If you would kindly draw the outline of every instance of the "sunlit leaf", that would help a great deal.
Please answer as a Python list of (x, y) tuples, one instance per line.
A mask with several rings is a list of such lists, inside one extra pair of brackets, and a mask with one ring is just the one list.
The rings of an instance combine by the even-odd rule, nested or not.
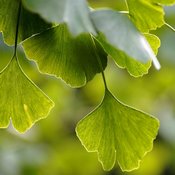
[(23, 44), (27, 57), (36, 61), (39, 67), (42, 72), (52, 74), (63, 79), (67, 83), (74, 87), (81, 86), (85, 85), (87, 81), (92, 79), (96, 73), (101, 72), (98, 62), (97, 53), (102, 62), (103, 68), (105, 68), (107, 63), (107, 56), (100, 45), (96, 40), (94, 45), (92, 38), (89, 34), (84, 34), (80, 35), (76, 38), (72, 37), (68, 31), (66, 25), (59, 25), (59, 26), (48, 30), (25, 41)]
[[(4, 39), (7, 44), (12, 45), (14, 44), (15, 40), (15, 35), (17, 22), (19, 5), (20, 5), (20, 0), (0, 0), (0, 33), (2, 30), (4, 38)], [(37, 15), (29, 12), (22, 7), (21, 10), (20, 22), (19, 27), (18, 42), (20, 42), (34, 34), (38, 33), (50, 27), (51, 25), (45, 22)]]
[(123, 171), (130, 171), (139, 167), (140, 162), (147, 152), (151, 150), (153, 146), (153, 141), (157, 134), (159, 126), (159, 121), (149, 115), (125, 105), (120, 102), (108, 91), (107, 91), (103, 100), (101, 104), (97, 108), (78, 123), (76, 130), (77, 135), (84, 146), (89, 152), (97, 152), (99, 161), (102, 163), (104, 169), (108, 170), (112, 169), (116, 160)]
[(23, 0), (24, 5), (30, 10), (39, 14), (45, 19), (50, 22), (59, 23), (64, 22), (68, 25), (71, 32), (75, 35), (79, 34), (83, 32), (89, 32), (94, 34), (96, 33), (89, 16), (90, 11), (87, 4), (86, 0), (77, 0), (73, 2), (71, 1), (73, 0), (36, 0)]
[[(139, 77), (145, 75), (143, 74), (147, 74), (149, 69), (151, 65), (151, 61), (149, 61), (146, 63), (145, 64), (138, 61), (128, 56), (123, 52), (114, 47), (107, 42), (103, 36), (104, 35), (99, 35), (97, 38), (100, 42), (104, 48), (106, 52), (107, 53), (112, 57), (117, 65), (121, 68), (126, 68), (130, 74), (131, 75), (135, 77)], [(158, 37), (154, 35), (150, 34), (145, 34), (145, 36), (150, 45), (156, 55), (158, 51), (158, 49), (160, 46), (160, 41)]]
[(143, 32), (147, 32), (150, 30), (154, 30), (161, 26), (165, 23), (164, 20), (164, 12), (163, 7), (159, 4), (164, 3), (168, 3), (172, 1), (170, 0), (161, 0), (163, 1), (155, 0), (127, 0), (127, 3), (129, 11), (130, 16), (132, 20), (138, 28), (139, 30)]
[(159, 47), (160, 47), (161, 43), (160, 39), (155, 35), (147, 33), (148, 34), (144, 34), (144, 35), (151, 47), (155, 54), (157, 55)]
[[(94, 24), (99, 32), (103, 35), (103, 40), (107, 39), (105, 41), (119, 51), (121, 51), (120, 53), (118, 52), (120, 56), (125, 57), (123, 53), (128, 57), (132, 58), (143, 63), (147, 63), (148, 61), (152, 59), (154, 64), (158, 68), (160, 68), (159, 62), (158, 62), (156, 57), (151, 48), (146, 40), (143, 35), (141, 35), (129, 19), (126, 14), (123, 14), (115, 11), (109, 10), (98, 10), (92, 12), (91, 16), (93, 20)], [(102, 44), (105, 50), (109, 50), (109, 45), (104, 45), (104, 41)], [(135, 73), (132, 71), (133, 74), (140, 74), (140, 71)], [(123, 67), (124, 65), (126, 63), (121, 63)], [(124, 61), (125, 59), (121, 60)], [(107, 48), (104, 47), (107, 46)]]
[(8, 65), (0, 74), (0, 90), (1, 88), (0, 95), (1, 102), (0, 105), (0, 127), (7, 127), (9, 124), (11, 118), (13, 126), (20, 132), (24, 132), (28, 129), (37, 121), (41, 119), (46, 117), (53, 106), (54, 105), (52, 101), (37, 87), (34, 84), (24, 73), (18, 63), (16, 58), (13, 58), (11, 62)]
[(149, 61), (146, 63), (142, 63), (128, 56), (123, 52), (109, 44), (105, 39), (104, 36), (100, 35), (99, 37), (98, 35), (98, 39), (104, 48), (107, 53), (112, 57), (117, 65), (121, 68), (126, 68), (131, 75), (135, 77), (138, 77), (148, 73), (148, 69), (149, 69), (151, 65), (151, 61)]

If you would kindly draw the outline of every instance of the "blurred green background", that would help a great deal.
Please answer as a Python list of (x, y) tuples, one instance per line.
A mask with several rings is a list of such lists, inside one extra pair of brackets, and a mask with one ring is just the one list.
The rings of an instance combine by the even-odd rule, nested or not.
[[(37, 123), (25, 134), (18, 134), (11, 125), (8, 129), (0, 129), (0, 175), (118, 175), (122, 174), (141, 175), (175, 175), (175, 34), (165, 26), (155, 32), (160, 37), (162, 44), (159, 50), (158, 58), (163, 68), (159, 72), (152, 66), (148, 75), (136, 79), (132, 77), (124, 70), (118, 68), (109, 57), (109, 64), (105, 72), (109, 86), (112, 91), (122, 102), (135, 107), (153, 115), (160, 119), (161, 125), (158, 138), (155, 142), (153, 151), (147, 155), (141, 163), (140, 169), (134, 171), (130, 173), (122, 173), (117, 164), (111, 172), (104, 172), (99, 162), (98, 162), (96, 153), (87, 153), (76, 136), (75, 131), (75, 127), (77, 122), (97, 105), (99, 104), (103, 96), (103, 85), (101, 75), (98, 75), (84, 87), (79, 89), (72, 89), (61, 81), (52, 76), (43, 75), (38, 72), (37, 67), (34, 62), (27, 60), (21, 48), (19, 48), (19, 59), (22, 66), (27, 75), (55, 102), (55, 107), (51, 112), (47, 119), (42, 120)], [(127, 10), (123, 0), (90, 0), (91, 7), (107, 7), (119, 10)], [(3, 43), (2, 36), (0, 36), (0, 69), (1, 71), (11, 58), (13, 52), (13, 48), (7, 46)], [(166, 7), (166, 21), (175, 27), (175, 7)]]

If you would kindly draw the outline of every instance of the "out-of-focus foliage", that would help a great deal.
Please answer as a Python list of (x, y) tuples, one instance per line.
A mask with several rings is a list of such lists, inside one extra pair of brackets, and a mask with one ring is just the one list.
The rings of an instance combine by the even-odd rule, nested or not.
[[(57, 80), (53, 77), (46, 76), (39, 73), (34, 62), (29, 62), (24, 59), (24, 55), (19, 49), (19, 59), (26, 73), (42, 90), (48, 94), (55, 103), (55, 107), (47, 119), (43, 120), (24, 135), (18, 135), (12, 127), (7, 130), (0, 130), (0, 175), (46, 175), (50, 174), (55, 175), (61, 174), (62, 175), (119, 175), (128, 173), (123, 173), (117, 168), (110, 172), (105, 173), (96, 159), (96, 155), (87, 153), (80, 143), (75, 135), (75, 126), (77, 122), (100, 102), (103, 94), (103, 87), (101, 75), (97, 75), (94, 80), (88, 83), (86, 87), (77, 90), (71, 89), (61, 81)], [(111, 58), (110, 63), (105, 72), (110, 89), (124, 102), (157, 116), (161, 122), (159, 137), (156, 142), (153, 151), (147, 155), (141, 164), (140, 169), (132, 172), (131, 175), (174, 175), (175, 173), (175, 113), (175, 55), (175, 34), (166, 27), (163, 27), (156, 32), (161, 38), (161, 46), (158, 57), (162, 65), (162, 69), (158, 72), (153, 68), (150, 69), (149, 74), (141, 78), (136, 79), (130, 76), (125, 70), (117, 69)], [(113, 0), (91, 0), (92, 7), (101, 7), (106, 6), (122, 10), (127, 10), (122, 0), (115, 1)], [(6, 65), (12, 55), (12, 49), (4, 45), (1, 37), (0, 42), (0, 57), (1, 61), (0, 70)], [(175, 7), (168, 7), (166, 10), (166, 21), (175, 26)]]
[(22, 0), (23, 3), (27, 9), (31, 10), (31, 11), (39, 14), (45, 19), (50, 22), (56, 23), (60, 23), (64, 22), (67, 23), (72, 34), (77, 35), (83, 32), (96, 34), (96, 32), (90, 18), (89, 14), (90, 10), (87, 5), (87, 1), (85, 0), (75, 0), (73, 4), (71, 0), (50, 0), (52, 1), (44, 0), (36, 0), (38, 1), (32, 0)]

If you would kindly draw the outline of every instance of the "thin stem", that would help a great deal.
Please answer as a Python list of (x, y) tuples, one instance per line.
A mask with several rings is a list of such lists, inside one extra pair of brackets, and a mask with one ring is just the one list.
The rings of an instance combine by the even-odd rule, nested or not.
[(169, 24), (165, 22), (165, 25), (174, 32), (175, 32), (175, 28), (173, 27)]
[(97, 59), (101, 72), (103, 80), (104, 86), (105, 86), (105, 90), (107, 90), (108, 89), (105, 76), (103, 69), (103, 66), (100, 58), (97, 52), (97, 49), (96, 44), (94, 40), (94, 38), (91, 34), (91, 38), (94, 46), (94, 49)]
[(19, 27), (21, 12), (21, 0), (20, 0), (18, 10), (17, 20), (16, 27), (15, 40), (14, 53), (14, 57), (16, 57), (17, 51), (18, 41)]

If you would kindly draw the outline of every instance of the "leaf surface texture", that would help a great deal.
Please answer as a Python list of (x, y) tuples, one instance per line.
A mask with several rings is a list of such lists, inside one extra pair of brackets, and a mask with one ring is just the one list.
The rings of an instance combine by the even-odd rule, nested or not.
[(94, 111), (89, 114), (78, 123), (76, 130), (78, 136), (85, 148), (90, 152), (97, 152), (99, 161), (102, 163), (104, 170), (111, 170), (117, 160), (119, 165), (123, 171), (130, 171), (135, 169), (139, 167), (140, 162), (147, 152), (151, 151), (153, 145), (153, 141), (157, 134), (159, 126), (159, 121), (149, 115), (125, 105), (120, 102), (108, 91), (107, 91), (104, 98), (102, 102)]
[(37, 121), (41, 119), (46, 117), (51, 109), (54, 105), (52, 101), (29, 79), (24, 73), (19, 65), (19, 64), (16, 58), (13, 58), (11, 62), (8, 65), (0, 74), (0, 88), (1, 86), (0, 97), (1, 101), (0, 106), (0, 127), (6, 127), (8, 126), (10, 122), (10, 118), (11, 118), (13, 126), (14, 126), (16, 130), (20, 132), (24, 132), (28, 129)]

